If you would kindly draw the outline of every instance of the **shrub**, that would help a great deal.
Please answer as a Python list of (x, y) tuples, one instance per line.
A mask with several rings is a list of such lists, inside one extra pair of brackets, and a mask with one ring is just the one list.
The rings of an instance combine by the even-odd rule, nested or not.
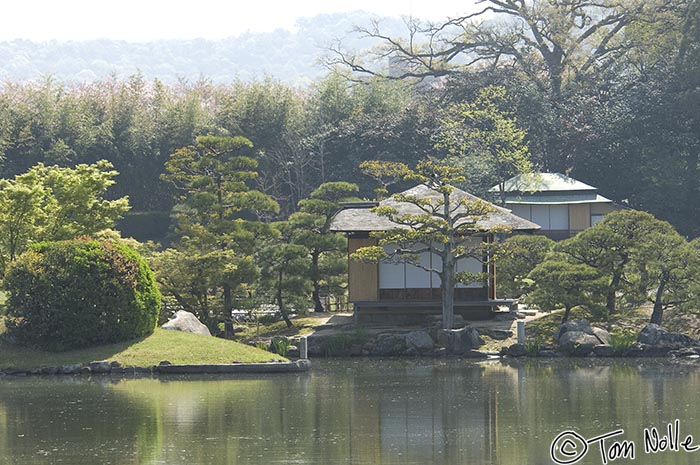
[(617, 329), (610, 332), (610, 344), (615, 355), (621, 355), (633, 346), (637, 341), (637, 333), (631, 329)]
[(276, 337), (271, 340), (270, 346), (269, 350), (274, 353), (282, 356), (286, 357), (289, 351), (291, 346), (291, 342), (287, 338), (281, 337)]
[(9, 267), (4, 282), (8, 295), (8, 315), (11, 319), (8, 329), (22, 343), (52, 350), (68, 350), (122, 341), (145, 336), (153, 333), (159, 313), (161, 298), (152, 272), (144, 260), (131, 247), (115, 242), (78, 239), (70, 241), (37, 243)]

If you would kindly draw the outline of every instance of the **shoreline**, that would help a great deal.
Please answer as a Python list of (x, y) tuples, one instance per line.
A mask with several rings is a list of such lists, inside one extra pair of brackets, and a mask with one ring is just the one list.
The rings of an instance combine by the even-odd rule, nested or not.
[(217, 364), (177, 364), (164, 363), (149, 367), (122, 366), (114, 362), (96, 362), (86, 365), (75, 364), (34, 368), (0, 368), (0, 379), (5, 376), (44, 376), (67, 375), (71, 376), (90, 375), (135, 375), (139, 374), (148, 375), (193, 374), (253, 374), (296, 373), (309, 371), (312, 363), (307, 358), (294, 361), (286, 362), (245, 363)]

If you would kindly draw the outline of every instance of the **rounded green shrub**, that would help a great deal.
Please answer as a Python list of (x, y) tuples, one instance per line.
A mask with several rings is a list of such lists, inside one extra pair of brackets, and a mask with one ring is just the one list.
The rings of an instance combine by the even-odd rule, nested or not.
[(9, 295), (7, 308), (10, 319), (8, 330), (22, 343), (52, 350), (69, 350), (128, 340), (151, 334), (155, 327), (160, 309), (161, 297), (152, 272), (143, 258), (130, 247), (116, 242), (77, 239), (68, 241), (36, 243), (8, 268), (3, 285)]

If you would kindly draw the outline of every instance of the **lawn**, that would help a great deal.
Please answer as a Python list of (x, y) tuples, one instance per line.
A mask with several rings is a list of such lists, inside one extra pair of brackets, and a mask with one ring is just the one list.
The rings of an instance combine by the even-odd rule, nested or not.
[[(152, 335), (142, 339), (107, 345), (81, 350), (53, 353), (13, 345), (0, 340), (0, 368), (30, 368), (71, 364), (84, 364), (94, 361), (103, 360), (118, 361), (124, 366), (148, 367), (166, 360), (174, 364), (222, 364), (236, 362), (252, 363), (287, 360), (275, 354), (239, 343), (218, 338), (156, 328)], [(4, 331), (4, 325), (0, 324), (0, 331)]]

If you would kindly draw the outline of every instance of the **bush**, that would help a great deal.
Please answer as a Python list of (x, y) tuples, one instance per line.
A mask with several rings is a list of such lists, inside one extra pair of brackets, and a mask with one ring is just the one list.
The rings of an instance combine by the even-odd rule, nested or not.
[(610, 344), (615, 355), (621, 355), (633, 346), (634, 346), (637, 341), (637, 333), (631, 329), (617, 329), (610, 332)]
[(122, 341), (145, 336), (153, 333), (159, 313), (161, 298), (152, 272), (144, 260), (132, 249), (125, 245), (108, 241), (80, 240), (37, 243), (9, 267), (3, 284), (9, 295), (8, 302), (9, 330), (21, 343), (51, 350), (68, 350)]

